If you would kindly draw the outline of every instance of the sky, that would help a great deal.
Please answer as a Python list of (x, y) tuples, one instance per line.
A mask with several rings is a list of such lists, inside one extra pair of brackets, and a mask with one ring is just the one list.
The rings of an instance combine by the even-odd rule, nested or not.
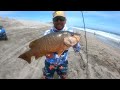
[[(85, 23), (86, 28), (92, 28), (101, 30), (109, 32), (117, 33), (120, 34), (120, 29), (119, 31), (120, 23), (120, 11), (83, 11), (83, 12)], [(52, 20), (52, 15), (53, 11), (0, 11), (0, 16), (3, 17), (7, 17), (17, 19), (30, 20), (34, 20), (44, 22), (51, 22)], [(81, 11), (64, 11), (66, 12), (67, 22), (67, 26), (73, 26), (82, 27), (84, 26), (83, 21), (82, 15)]]

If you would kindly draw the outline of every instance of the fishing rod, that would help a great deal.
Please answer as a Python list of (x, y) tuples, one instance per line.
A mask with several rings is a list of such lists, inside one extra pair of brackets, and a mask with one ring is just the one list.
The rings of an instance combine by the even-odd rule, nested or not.
[[(88, 67), (88, 50), (87, 45), (88, 47), (87, 42), (86, 29), (84, 17), (83, 11), (81, 11), (82, 16), (83, 20), (84, 27), (85, 35), (86, 47), (86, 55), (87, 59), (87, 63), (86, 67), (87, 65), (86, 70), (86, 78), (89, 78)], [(79, 53), (80, 55), (80, 52)]]

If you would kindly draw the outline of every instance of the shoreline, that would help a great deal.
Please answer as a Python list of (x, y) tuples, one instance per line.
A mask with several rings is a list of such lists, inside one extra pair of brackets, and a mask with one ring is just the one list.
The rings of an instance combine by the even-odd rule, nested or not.
[[(104, 37), (110, 39), (119, 43), (120, 43), (120, 35), (113, 33), (104, 31), (100, 30), (102, 31), (97, 30), (89, 29), (86, 28), (86, 32), (91, 33), (95, 35), (103, 36)], [(74, 28), (77, 29), (78, 31), (81, 30), (79, 31), (84, 31), (85, 32), (84, 28), (81, 28), (73, 27), (74, 30)]]
[[(108, 33), (113, 34), (119, 36), (120, 36), (120, 33), (116, 32), (114, 32), (102, 30), (95, 28), (96, 29), (92, 28), (87, 28), (86, 26), (86, 30), (89, 30), (94, 32), (95, 31)], [(72, 28), (78, 29), (84, 31), (84, 27), (76, 27), (72, 26)]]
[[(108, 45), (109, 46), (113, 48), (118, 49), (120, 50), (120, 42), (112, 39), (108, 37), (103, 36), (95, 33), (89, 32), (86, 31), (86, 35), (90, 35), (89, 34), (93, 36), (95, 36), (96, 39), (103, 43)], [(83, 32), (81, 33), (85, 35), (85, 31), (78, 29), (74, 29), (75, 32), (79, 33)]]
[(117, 42), (111, 39), (98, 35), (95, 37), (102, 42), (112, 47), (120, 50), (120, 42)]

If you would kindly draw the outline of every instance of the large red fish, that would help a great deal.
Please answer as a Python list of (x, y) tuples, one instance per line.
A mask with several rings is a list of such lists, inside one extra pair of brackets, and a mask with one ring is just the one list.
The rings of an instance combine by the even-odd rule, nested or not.
[(62, 32), (57, 32), (48, 34), (38, 39), (33, 41), (29, 44), (30, 50), (26, 52), (19, 56), (19, 58), (21, 58), (25, 60), (29, 63), (31, 63), (31, 57), (34, 56), (35, 56), (35, 59), (38, 59), (40, 57), (45, 56), (52, 53), (57, 52), (59, 56), (66, 50), (78, 43), (80, 40), (80, 36), (79, 34), (66, 31), (60, 31)]

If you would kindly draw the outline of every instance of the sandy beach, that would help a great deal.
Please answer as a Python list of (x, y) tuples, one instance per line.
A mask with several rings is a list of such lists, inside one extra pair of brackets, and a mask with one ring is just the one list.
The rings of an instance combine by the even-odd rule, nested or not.
[[(31, 64), (29, 64), (25, 61), (17, 57), (21, 54), (29, 49), (28, 46), (31, 41), (41, 37), (45, 31), (46, 30), (51, 28), (51, 25), (47, 24), (43, 24), (38, 23), (33, 25), (32, 23), (27, 22), (23, 23), (25, 22), (14, 21), (12, 24), (10, 20), (6, 20), (4, 23), (8, 37), (8, 41), (0, 41), (0, 79), (40, 79), (42, 76), (42, 68), (44, 67), (44, 63), (45, 57), (39, 58), (40, 59), (35, 61), (34, 58)], [(87, 43), (88, 55), (88, 59), (87, 61), (86, 47), (85, 36), (84, 38), (85, 33), (83, 31), (79, 31), (77, 32), (81, 33), (81, 39), (80, 43), (81, 45), (81, 49), (80, 53), (75, 53), (71, 46), (71, 48), (69, 50), (69, 56), (68, 58), (69, 64), (68, 79), (120, 79), (120, 50), (111, 46), (111, 45), (105, 43), (96, 37), (96, 35), (89, 33), (87, 33)], [(17, 22), (17, 26), (15, 25)]]
[[(86, 35), (87, 37), (87, 41), (88, 57), (88, 64), (89, 78), (95, 79), (99, 78), (97, 79), (105, 79), (120, 78), (119, 74), (120, 72), (120, 57), (119, 52), (120, 54), (120, 49), (115, 48), (110, 45), (105, 43), (101, 40), (96, 37), (98, 36), (91, 33), (87, 33)], [(84, 34), (85, 36), (85, 32), (81, 31), (80, 34), (81, 32), (82, 37), (80, 42), (82, 47), (82, 50), (80, 51), (85, 52), (86, 50), (86, 46), (85, 39)]]

